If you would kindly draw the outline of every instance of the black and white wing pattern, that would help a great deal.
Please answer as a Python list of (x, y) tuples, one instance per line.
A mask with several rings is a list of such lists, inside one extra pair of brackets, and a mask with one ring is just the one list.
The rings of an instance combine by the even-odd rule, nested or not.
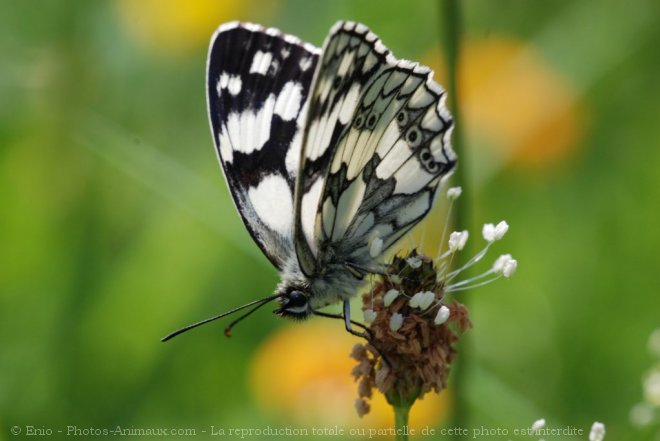
[(444, 90), (432, 80), (432, 70), (405, 60), (397, 60), (366, 26), (350, 22), (339, 22), (331, 31), (325, 43), (312, 87), (301, 159), (302, 172), (297, 179), (295, 244), (301, 268), (308, 276), (331, 264), (350, 264), (369, 266), (377, 256), (370, 255), (370, 241), (382, 241), (382, 251), (386, 250), (423, 218), (430, 210), (440, 179), (452, 170), (457, 160), (449, 141), (453, 121), (444, 105)]
[(288, 257), (294, 253), (293, 238), (294, 187), (298, 171), (307, 99), (320, 52), (318, 48), (273, 29), (266, 29), (254, 24), (233, 22), (221, 26), (212, 38), (208, 56), (207, 77), (207, 95), (209, 116), (217, 153), (224, 170), (224, 174), (235, 204), (250, 234), (275, 266), (281, 270)]

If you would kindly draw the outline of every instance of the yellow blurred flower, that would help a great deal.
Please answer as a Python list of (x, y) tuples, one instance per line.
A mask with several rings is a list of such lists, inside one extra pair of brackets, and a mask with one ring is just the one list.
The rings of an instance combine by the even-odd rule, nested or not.
[[(370, 413), (361, 419), (357, 415), (354, 405), (357, 395), (357, 386), (351, 374), (355, 362), (349, 355), (357, 339), (346, 332), (339, 321), (315, 319), (308, 322), (284, 327), (270, 337), (256, 352), (252, 363), (250, 379), (253, 392), (257, 401), (264, 411), (274, 414), (289, 422), (295, 422), (306, 425), (319, 424), (330, 427), (370, 427), (379, 428), (392, 427), (394, 422), (392, 408), (381, 394), (374, 394)], [(427, 426), (432, 426), (441, 422), (447, 417), (450, 405), (448, 392), (444, 392), (439, 395), (429, 394), (413, 406), (410, 417), (410, 426), (419, 430)]]
[[(584, 111), (569, 80), (556, 69), (532, 46), (513, 39), (498, 37), (490, 37), (486, 39), (465, 41), (458, 74), (459, 94), (463, 118), (464, 133), (474, 148), (489, 147), (495, 158), (503, 162), (511, 161), (515, 164), (527, 166), (549, 166), (567, 157), (579, 147), (583, 134), (585, 121)], [(444, 83), (446, 69), (439, 65), (440, 58), (438, 50), (434, 50), (425, 60), (438, 74), (439, 82)]]
[[(260, 20), (268, 17), (276, 5), (275, 1), (259, 2), (257, 8), (254, 0), (120, 0), (115, 3), (120, 21), (130, 34), (142, 43), (154, 49), (173, 55), (187, 52), (198, 47), (206, 47), (207, 43), (215, 29), (222, 23), (234, 20)], [(257, 11), (259, 17), (251, 18), (253, 11)]]

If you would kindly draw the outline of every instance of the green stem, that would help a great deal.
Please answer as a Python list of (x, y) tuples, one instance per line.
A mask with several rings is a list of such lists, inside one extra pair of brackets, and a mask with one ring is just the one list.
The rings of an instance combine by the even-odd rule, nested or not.
[[(470, 210), (470, 199), (471, 193), (466, 184), (467, 157), (463, 143), (462, 126), (462, 116), (460, 112), (458, 97), (457, 75), (460, 55), (460, 45), (462, 28), (461, 21), (460, 0), (440, 0), (441, 18), (440, 27), (443, 31), (443, 38), (448, 76), (447, 90), (450, 101), (449, 106), (453, 115), (455, 124), (452, 139), (452, 146), (459, 159), (453, 179), (456, 185), (462, 187), (464, 191), (462, 196), (455, 201), (455, 223), (457, 229), (464, 228), (473, 231)], [(453, 427), (467, 427), (468, 415), (468, 408), (464, 395), (469, 347), (469, 343), (464, 336), (459, 349), (460, 355), (452, 368), (453, 372), (452, 382), (456, 397), (452, 423)], [(472, 254), (468, 248), (458, 255), (459, 259), (455, 263), (459, 268), (463, 265), (466, 258)], [(466, 292), (461, 295), (461, 302), (467, 305), (469, 300)]]
[(395, 429), (396, 431), (395, 440), (400, 441), (407, 441), (409, 428), (408, 426), (409, 422), (409, 413), (412, 405), (403, 405), (399, 406), (393, 405), (395, 416)]
[(419, 387), (403, 387), (399, 385), (394, 387), (391, 391), (385, 394), (386, 399), (393, 409), (395, 416), (395, 440), (400, 441), (408, 440), (409, 426), (409, 414), (412, 406), (415, 402), (419, 395), (421, 390)]

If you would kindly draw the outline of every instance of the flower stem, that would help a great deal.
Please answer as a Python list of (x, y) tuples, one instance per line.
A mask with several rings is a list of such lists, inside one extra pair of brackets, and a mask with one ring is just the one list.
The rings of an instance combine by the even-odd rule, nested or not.
[(395, 416), (395, 428), (396, 432), (395, 439), (397, 441), (407, 441), (408, 437), (409, 427), (408, 428), (409, 420), (409, 414), (411, 407), (411, 405), (402, 404), (404, 405), (393, 405)]
[(385, 394), (386, 399), (393, 409), (395, 416), (395, 440), (400, 441), (408, 440), (409, 428), (409, 415), (411, 407), (414, 404), (420, 393), (421, 389), (417, 388), (412, 389), (400, 387), (395, 387), (390, 392)]
[[(466, 173), (467, 157), (464, 147), (462, 133), (462, 118), (459, 105), (457, 79), (460, 52), (461, 22), (460, 0), (440, 0), (440, 7), (441, 19), (440, 26), (442, 30), (448, 77), (447, 90), (450, 101), (449, 105), (454, 118), (455, 124), (452, 140), (452, 146), (460, 161), (454, 175), (455, 183), (465, 190), (469, 190), (466, 185)], [(457, 392), (452, 424), (456, 427), (465, 427), (468, 420), (468, 411), (466, 402), (463, 397), (466, 379), (466, 372), (469, 347), (465, 340), (461, 343), (460, 354), (452, 370), (454, 371), (453, 382), (454, 388)], [(468, 230), (472, 229), (469, 203), (471, 192), (465, 191), (464, 196), (456, 200), (455, 212), (455, 224)], [(468, 262), (459, 261), (455, 265), (460, 268)], [(459, 260), (470, 253), (460, 253)], [(467, 303), (467, 297), (464, 293), (462, 303)]]

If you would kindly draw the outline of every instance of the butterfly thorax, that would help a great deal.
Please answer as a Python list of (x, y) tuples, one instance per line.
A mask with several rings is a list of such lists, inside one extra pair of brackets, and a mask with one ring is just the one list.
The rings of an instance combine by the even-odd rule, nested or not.
[(363, 280), (357, 277), (343, 265), (335, 264), (329, 264), (325, 266), (323, 272), (309, 277), (303, 274), (295, 258), (288, 261), (282, 272), (282, 279), (276, 291), (277, 294), (281, 294), (280, 301), (280, 308), (274, 312), (279, 315), (296, 319), (306, 319), (313, 311), (349, 298), (357, 293), (359, 287), (363, 284)]

